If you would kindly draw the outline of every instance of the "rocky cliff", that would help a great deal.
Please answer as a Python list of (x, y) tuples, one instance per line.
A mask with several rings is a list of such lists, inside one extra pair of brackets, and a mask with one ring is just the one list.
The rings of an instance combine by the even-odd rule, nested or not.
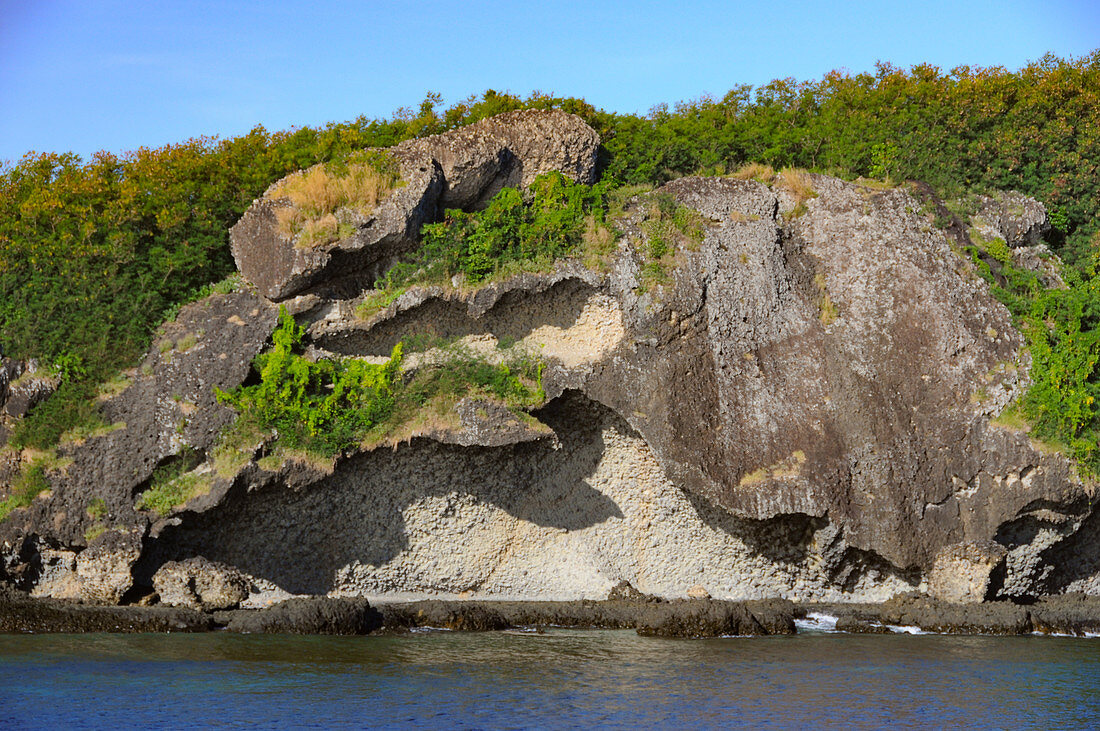
[[(248, 286), (185, 307), (118, 393), (104, 395), (102, 408), (113, 430), (63, 444), (45, 474), (49, 489), (0, 523), (4, 576), (36, 594), (114, 603), (141, 595), (166, 579), (193, 592), (224, 574), (232, 586), (251, 585), (252, 601), (288, 594), (416, 598), (601, 599), (624, 582), (647, 594), (742, 599), (782, 597), (803, 601), (879, 601), (916, 588), (950, 600), (1019, 599), (1077, 590), (1100, 594), (1100, 555), (1092, 484), (1077, 477), (1071, 462), (995, 419), (1028, 385), (1029, 357), (1008, 313), (956, 247), (971, 225), (1029, 251), (1038, 244), (1046, 216), (1036, 202), (989, 198), (974, 221), (956, 221), (948, 234), (933, 224), (937, 202), (920, 187), (885, 189), (792, 171), (769, 181), (693, 177), (675, 180), (656, 193), (695, 216), (698, 235), (683, 238), (655, 278), (646, 260), (661, 212), (647, 193), (628, 200), (614, 225), (623, 233), (602, 268), (571, 260), (490, 283), (410, 287), (378, 312), (359, 307), (396, 258), (418, 248), (420, 227), (451, 207), (477, 209), (498, 191), (554, 169), (583, 184), (595, 181), (599, 138), (577, 118), (558, 112), (518, 112), (391, 150), (401, 181), (372, 211), (337, 210), (342, 236), (310, 247), (279, 229), (277, 211), (295, 204), (268, 191), (232, 229), (232, 250)], [(331, 459), (274, 453), (266, 440), (226, 446), (220, 436), (235, 414), (213, 395), (256, 378), (249, 364), (268, 345), (279, 302), (305, 326), (310, 357), (383, 360), (399, 341), (429, 343), (405, 363), (407, 374), (456, 341), (490, 359), (502, 344), (536, 354), (543, 363), (543, 402), (520, 415), (492, 401), (459, 400), (451, 418), (410, 428), (396, 441), (345, 451)], [(138, 497), (171, 468), (189, 480), (179, 503), (159, 513)]]

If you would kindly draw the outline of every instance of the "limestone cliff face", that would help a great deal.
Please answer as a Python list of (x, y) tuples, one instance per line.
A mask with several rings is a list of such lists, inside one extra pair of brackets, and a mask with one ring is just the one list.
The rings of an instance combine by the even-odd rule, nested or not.
[[(199, 557), (236, 569), (261, 590), (302, 594), (489, 597), (533, 599), (602, 598), (623, 580), (644, 592), (673, 597), (704, 591), (717, 598), (877, 601), (913, 588), (981, 591), (1015, 598), (1076, 589), (1100, 592), (1093, 485), (1081, 482), (1065, 458), (1037, 450), (1027, 438), (990, 421), (1027, 386), (1028, 359), (1007, 312), (907, 191), (872, 189), (814, 174), (794, 187), (720, 178), (684, 178), (662, 191), (703, 216), (706, 233), (697, 247), (683, 247), (663, 286), (644, 279), (648, 206), (627, 206), (618, 253), (605, 273), (562, 261), (552, 273), (523, 275), (470, 292), (449, 287), (413, 288), (368, 320), (355, 316), (359, 290), (393, 251), (383, 240), (414, 246), (407, 216), (365, 227), (307, 264), (284, 265), (263, 199), (234, 228), (234, 254), (259, 294), (222, 295), (184, 309), (172, 349), (153, 348), (142, 374), (105, 408), (124, 428), (61, 449), (73, 464), (50, 476), (52, 491), (0, 525), (8, 574), (88, 593), (104, 583), (63, 579), (85, 554), (87, 530), (96, 519), (106, 531), (89, 548), (129, 539), (136, 550), (95, 552), (87, 570), (111, 577), (103, 556), (118, 555), (124, 574), (147, 587), (162, 564)], [(400, 445), (342, 456), (331, 465), (260, 461), (261, 444), (226, 463), (207, 453), (231, 413), (212, 399), (211, 388), (241, 384), (275, 324), (273, 299), (282, 299), (307, 327), (314, 350), (354, 357), (386, 356), (395, 343), (425, 331), (489, 350), (502, 340), (526, 345), (545, 358), (548, 402), (524, 425), (484, 404), (460, 403), (456, 427), (430, 430)], [(496, 190), (553, 168), (590, 181), (597, 139), (568, 116), (506, 117), (477, 128), (409, 144), (397, 151), (432, 171), (418, 210), (480, 205)], [(207, 489), (163, 519), (133, 506), (155, 467), (175, 458), (187, 444), (206, 458)], [(986, 217), (1030, 245), (1036, 221), (1017, 223), (1005, 205)], [(93, 520), (86, 505), (97, 497), (111, 509)], [(185, 352), (175, 347), (185, 329), (191, 337)]]

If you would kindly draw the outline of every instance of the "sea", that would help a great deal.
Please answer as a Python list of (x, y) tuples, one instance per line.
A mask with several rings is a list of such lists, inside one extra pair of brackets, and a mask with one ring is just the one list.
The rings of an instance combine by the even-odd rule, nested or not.
[(232, 728), (418, 728), (469, 729), (528, 728), (734, 728), (863, 729), (896, 728), (1100, 729), (1100, 638), (949, 636), (905, 632), (889, 635), (854, 635), (831, 632), (828, 617), (804, 622), (798, 635), (687, 640), (640, 637), (632, 631), (558, 629), (472, 633), (425, 630), (397, 636), (342, 637), (242, 635), (229, 633), (145, 635), (0, 635), (0, 727), (5, 729)]

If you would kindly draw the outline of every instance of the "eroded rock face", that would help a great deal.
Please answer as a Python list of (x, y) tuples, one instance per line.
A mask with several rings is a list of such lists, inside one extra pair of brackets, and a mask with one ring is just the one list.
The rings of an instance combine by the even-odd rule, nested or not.
[(974, 219), (975, 224), (986, 238), (1002, 238), (1011, 248), (1036, 246), (1042, 244), (1042, 237), (1051, 229), (1046, 209), (1041, 203), (1032, 198), (1016, 192), (1001, 192), (992, 197), (984, 196), (979, 197), (980, 207)]
[(228, 610), (237, 608), (249, 595), (249, 583), (235, 568), (198, 557), (179, 562), (169, 562), (163, 565), (152, 578), (153, 585), (162, 603), (171, 606), (181, 606), (204, 611)]
[(133, 585), (132, 568), (140, 557), (142, 548), (140, 534), (109, 531), (96, 540), (76, 558), (76, 574), (79, 580), (81, 598), (88, 604), (118, 604)]
[[(605, 271), (589, 271), (573, 261), (470, 291), (457, 287), (411, 288), (385, 309), (364, 319), (356, 315), (361, 286), (416, 237), (408, 216), (397, 216), (393, 248), (373, 224), (322, 251), (297, 253), (271, 240), (274, 201), (258, 202), (234, 232), (235, 255), (264, 296), (241, 294), (188, 307), (148, 356), (144, 373), (105, 409), (124, 428), (60, 451), (74, 463), (51, 479), (51, 492), (0, 525), (8, 556), (25, 536), (40, 536), (56, 549), (77, 551), (92, 527), (142, 537), (139, 560), (91, 548), (75, 557), (100, 601), (124, 591), (123, 572), (139, 583), (173, 578), (184, 603), (206, 607), (195, 573), (175, 565), (202, 557), (231, 567), (264, 592), (359, 597), (549, 600), (604, 598), (624, 583), (647, 595), (675, 599), (710, 596), (717, 600), (879, 601), (920, 587), (953, 601), (1030, 597), (1069, 589), (1100, 593), (1094, 486), (1079, 480), (1066, 458), (1038, 450), (1027, 437), (992, 421), (1028, 384), (1029, 359), (1005, 309), (906, 190), (876, 190), (814, 174), (773, 185), (719, 178), (683, 178), (662, 190), (703, 217), (705, 236), (671, 256), (663, 284), (642, 275), (649, 234), (647, 205), (627, 206), (619, 249)], [(189, 446), (205, 454), (232, 415), (209, 394), (241, 384), (275, 324), (275, 300), (296, 294), (289, 307), (307, 327), (310, 354), (379, 359), (411, 336), (431, 335), (496, 358), (501, 344), (513, 343), (544, 358), (546, 405), (521, 418), (488, 401), (460, 400), (451, 426), (425, 427), (402, 443), (319, 461), (260, 462), (260, 445), (195, 499), (162, 518), (132, 507), (155, 468)], [(503, 184), (522, 184), (549, 165), (585, 181), (594, 159), (594, 136), (560, 116), (539, 113), (492, 120), (458, 134), (409, 143), (395, 154), (422, 161), (435, 182), (405, 188), (424, 205), (477, 205)], [(996, 230), (1013, 242), (1029, 240), (1035, 216), (1003, 197)], [(299, 607), (323, 627), (343, 625), (316, 605), (291, 603), (247, 631), (283, 626), (278, 614)], [(737, 634), (751, 624), (741, 608), (699, 620)], [(426, 346), (405, 356), (410, 369), (440, 354)], [(908, 599), (890, 616), (899, 622), (925, 609)], [(90, 498), (101, 497), (108, 515), (91, 518)], [(348, 609), (353, 626), (366, 616), (365, 603)], [(1004, 626), (1030, 626), (1009, 609)], [(284, 264), (262, 259), (281, 246)], [(957, 244), (968, 235), (961, 224), (951, 230)]]
[(304, 245), (300, 236), (289, 239), (278, 231), (276, 210), (292, 205), (289, 200), (271, 196), (275, 186), (252, 205), (230, 232), (231, 249), (240, 272), (266, 297), (279, 301), (306, 291), (347, 298), (370, 286), (400, 255), (417, 247), (421, 225), (436, 219), (445, 208), (469, 208), (483, 205), (504, 186), (527, 186), (540, 174), (556, 170), (582, 183), (593, 183), (599, 137), (581, 118), (563, 112), (532, 110), (503, 114), (460, 129), (427, 138), (407, 141), (389, 151), (398, 163), (402, 183), (380, 203), (372, 215), (366, 217), (344, 208), (337, 217), (355, 229), (352, 235), (337, 241), (316, 246)]
[(991, 541), (986, 543), (968, 542), (942, 549), (937, 556), (928, 578), (928, 593), (935, 598), (954, 603), (979, 603), (986, 599), (992, 585), (994, 572), (999, 568), (1003, 569), (1007, 548)]

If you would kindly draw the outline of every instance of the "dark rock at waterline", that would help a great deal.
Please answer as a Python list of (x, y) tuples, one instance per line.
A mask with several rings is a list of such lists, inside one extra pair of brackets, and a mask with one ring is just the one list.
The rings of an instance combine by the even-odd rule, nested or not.
[(228, 631), (244, 633), (340, 635), (364, 635), (382, 627), (382, 614), (370, 606), (366, 599), (352, 598), (331, 598), (317, 597), (289, 599), (266, 609), (228, 613)]
[(637, 632), (644, 636), (685, 637), (709, 637), (784, 634), (795, 633), (794, 619), (795, 611), (793, 603), (778, 600), (755, 602), (738, 602), (699, 600), (671, 602), (657, 606), (638, 622)]
[(906, 595), (892, 598), (880, 606), (879, 613), (882, 623), (887, 624), (919, 627), (924, 631), (949, 634), (975, 634), (1012, 635), (1029, 633), (1031, 628), (1027, 607), (1005, 602), (993, 602), (982, 604), (958, 604), (941, 601), (922, 595)]
[(147, 607), (93, 606), (61, 600), (31, 598), (21, 593), (0, 586), (0, 633), (73, 633), (96, 632), (120, 633), (171, 632), (204, 632), (213, 629), (214, 623), (210, 616), (185, 608)]
[(1029, 608), (1029, 612), (1033, 631), (1049, 634), (1066, 634), (1080, 636), (1087, 634), (1100, 633), (1100, 598), (1076, 594), (1045, 598)]
[(876, 622), (863, 620), (854, 616), (845, 616), (838, 619), (835, 627), (836, 631), (840, 632), (856, 634), (891, 634), (894, 632), (890, 628)]

